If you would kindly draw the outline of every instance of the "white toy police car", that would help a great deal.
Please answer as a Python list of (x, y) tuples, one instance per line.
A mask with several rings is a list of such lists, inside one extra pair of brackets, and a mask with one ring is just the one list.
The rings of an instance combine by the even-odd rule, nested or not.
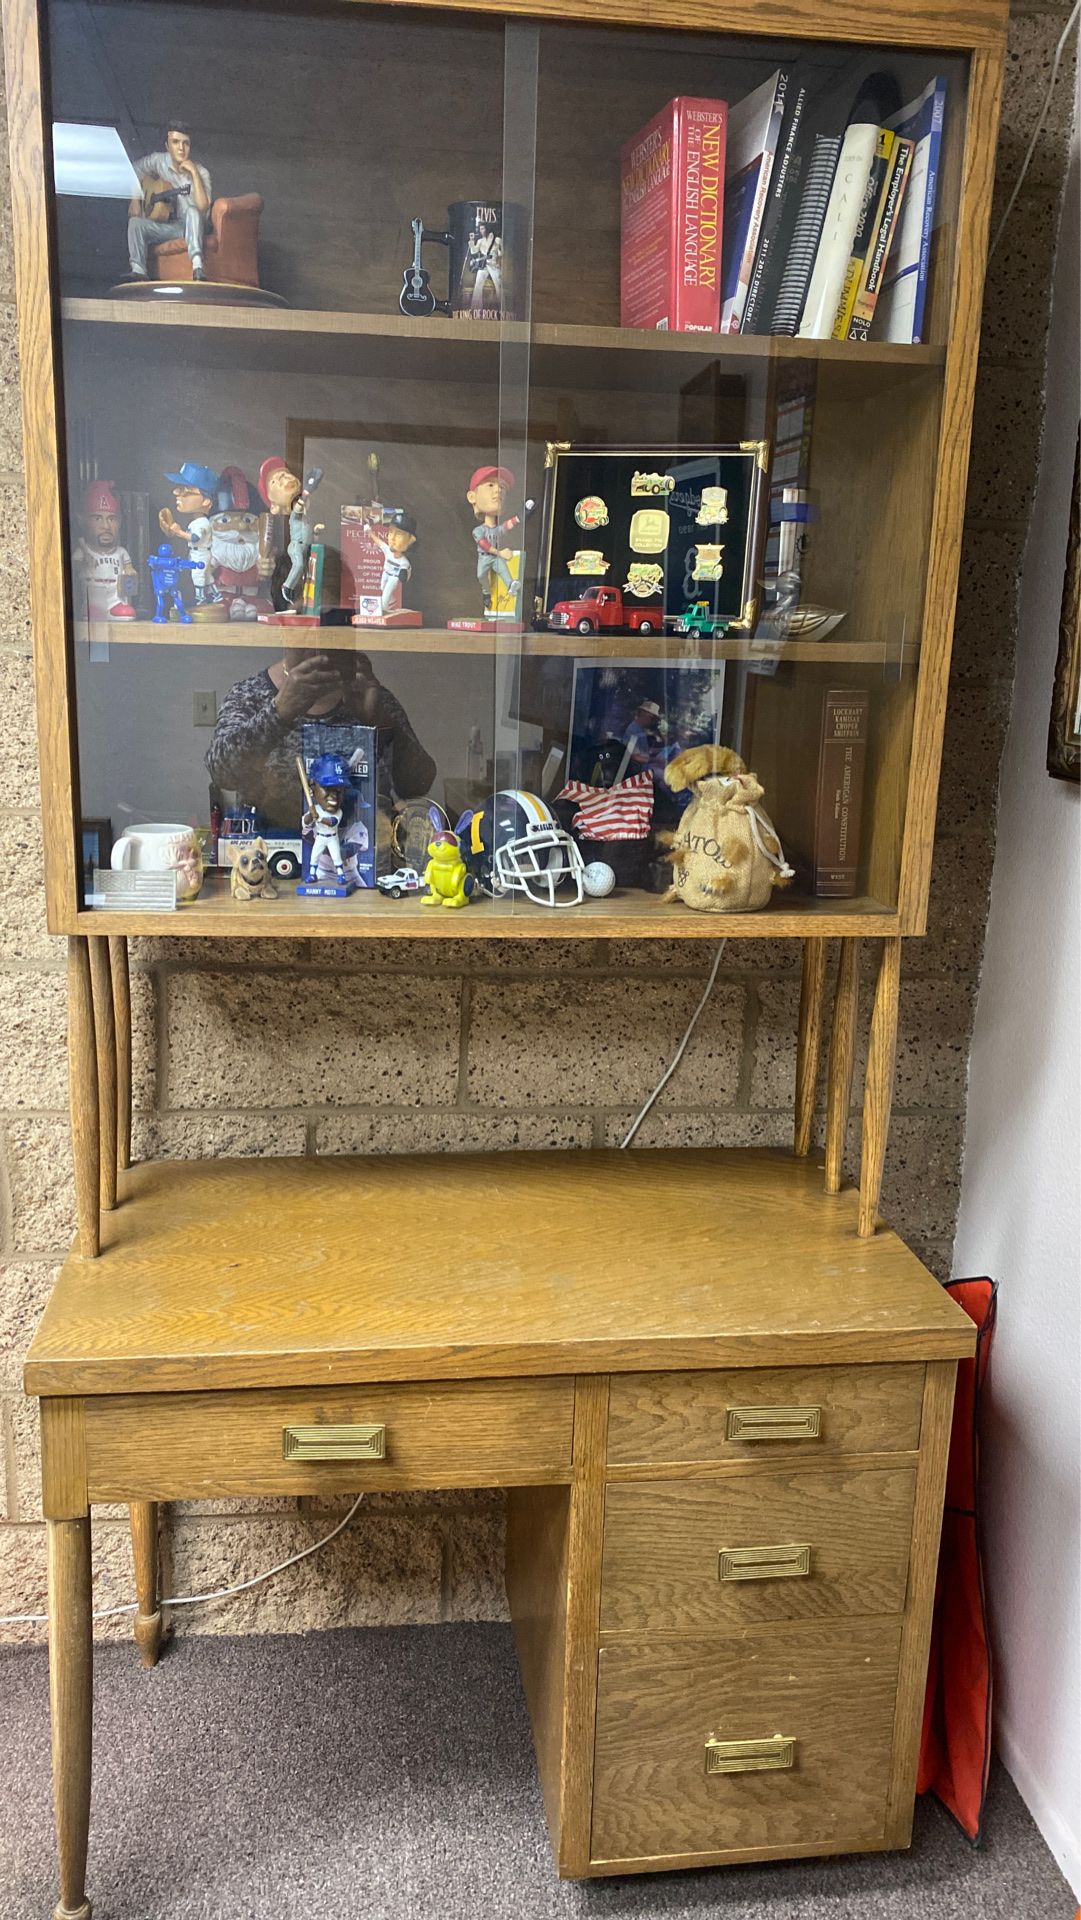
[(390, 874), (378, 877), (376, 884), (378, 889), (396, 899), (401, 899), (405, 894), (420, 892), (422, 885), (421, 879), (415, 868), (404, 866)]

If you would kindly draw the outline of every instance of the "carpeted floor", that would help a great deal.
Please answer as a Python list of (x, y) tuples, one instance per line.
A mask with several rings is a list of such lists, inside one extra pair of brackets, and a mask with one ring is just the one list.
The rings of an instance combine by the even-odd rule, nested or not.
[[(985, 1849), (974, 1854), (935, 1804), (921, 1805), (912, 1853), (572, 1884), (554, 1878), (511, 1636), (500, 1626), (441, 1627), (262, 1638), (187, 1638), (150, 1675), (140, 1671), (133, 1648), (107, 1646), (97, 1652), (94, 1798), (88, 1888), (98, 1920), (466, 1920), (620, 1920), (621, 1915), (686, 1920), (715, 1913), (746, 1920), (1070, 1920), (1076, 1905), (1008, 1778), (996, 1775)], [(55, 1895), (50, 1808), (47, 1673), (43, 1652), (11, 1650), (0, 1655), (0, 1920), (48, 1920)]]

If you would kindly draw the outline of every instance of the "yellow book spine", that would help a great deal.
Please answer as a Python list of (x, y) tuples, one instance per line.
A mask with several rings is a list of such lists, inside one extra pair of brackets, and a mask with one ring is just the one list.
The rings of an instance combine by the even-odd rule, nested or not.
[(868, 183), (868, 195), (857, 231), (854, 249), (847, 266), (831, 335), (832, 339), (847, 340), (866, 260), (874, 244), (881, 218), (884, 200), (892, 168), (892, 159), (897, 135), (883, 128), (878, 131), (874, 161)]

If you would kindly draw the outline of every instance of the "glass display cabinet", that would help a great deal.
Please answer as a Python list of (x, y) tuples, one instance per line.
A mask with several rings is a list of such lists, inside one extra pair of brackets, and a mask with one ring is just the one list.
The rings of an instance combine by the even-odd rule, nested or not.
[[(824, 39), (770, 38), (415, 7), (241, 8), (51, 2), (44, 19), (56, 183), (33, 182), (51, 238), (48, 283), (35, 290), (54, 320), (59, 499), (34, 534), (37, 607), (69, 718), (45, 772), (59, 818), (50, 840), (49, 899), (56, 928), (101, 933), (184, 930), (418, 935), (444, 923), (371, 883), (426, 858), (415, 801), (432, 801), (449, 829), (500, 792), (526, 791), (569, 828), (564, 789), (651, 773), (652, 831), (606, 897), (577, 900), (572, 876), (551, 891), (567, 935), (717, 936), (718, 920), (669, 897), (662, 837), (677, 830), (689, 796), (666, 787), (665, 766), (692, 744), (729, 746), (756, 773), (793, 877), (756, 914), (726, 920), (727, 934), (909, 934), (922, 930), (965, 460), (986, 181), (971, 133), (987, 110), (963, 54), (915, 45), (917, 20), (884, 44), (840, 39), (841, 10)], [(667, 212), (693, 226), (693, 261), (660, 261), (660, 274), (715, 278), (723, 321), (741, 242), (753, 273), (756, 235), (790, 254), (815, 148), (870, 120), (894, 120), (931, 88), (939, 125), (916, 145), (886, 271), (922, 207), (929, 231), (912, 273), (923, 309), (890, 285), (864, 339), (771, 332), (780, 288), (765, 262), (747, 332), (620, 325), (636, 297), (633, 260)], [(375, 724), (375, 795), (355, 802), (373, 846), (348, 899), (299, 897), (302, 723), (313, 712), (348, 727)], [(199, 829), (206, 873), (167, 904), (133, 873), (157, 870), (158, 843), (121, 849), (127, 864), (109, 881), (111, 846), (144, 821)], [(128, 222), (141, 160), (166, 163), (172, 95), (184, 104), (186, 163), (212, 195), (205, 214), (161, 179), (154, 214)], [(489, 889), (482, 876), (455, 937), (556, 930), (520, 883)], [(279, 842), (277, 897), (238, 901), (229, 891), (239, 827)], [(714, 103), (687, 185), (679, 120), (648, 130), (668, 101)], [(829, 823), (831, 744), (850, 738), (857, 768), (841, 835)], [(663, 206), (668, 145), (683, 213)], [(206, 234), (197, 266), (182, 235), (185, 216)], [(291, 527), (289, 475), (307, 482)]]
[[(326, 938), (798, 938), (804, 943), (795, 1139), (809, 1149), (830, 939), (842, 944), (830, 1047), (826, 1192), (837, 1194), (852, 1078), (860, 937), (879, 943), (858, 1209), (844, 1219), (873, 1245), (892, 1082), (901, 940), (925, 929), (1006, 15), (998, 0), (753, 5), (625, 0), (376, 5), (359, 0), (223, 5), (200, 0), (5, 0), (49, 927), (69, 937), (79, 1259), (94, 1256), (129, 1158), (130, 1078), (127, 941), (142, 934)], [(715, 1844), (627, 1843), (615, 1815), (600, 1854), (717, 1857)], [(792, 1851), (834, 1850), (839, 1828), (795, 1823)], [(580, 1816), (564, 1870), (598, 1870)], [(124, 1207), (108, 1230), (104, 1266), (123, 1241)], [(910, 1692), (922, 1626), (904, 1656)]]
[[(240, 7), (9, 2), (14, 71), (14, 171), (27, 434), (50, 928), (94, 940), (155, 933), (396, 937), (800, 937), (805, 944), (802, 1068), (817, 1054), (827, 938), (876, 937), (881, 959), (861, 1231), (872, 1231), (885, 1143), (901, 938), (925, 927), (998, 96), (997, 29), (911, 10), (797, 9), (754, 38), (740, 14), (645, 24), (632, 5), (574, 21), (563, 9), (347, 5)], [(857, 968), (846, 953), (838, 996), (834, 1117), (847, 1107)], [(813, 1078), (800, 1069), (796, 1144), (807, 1150)], [(840, 1181), (840, 1143), (831, 1130), (830, 1187)]]

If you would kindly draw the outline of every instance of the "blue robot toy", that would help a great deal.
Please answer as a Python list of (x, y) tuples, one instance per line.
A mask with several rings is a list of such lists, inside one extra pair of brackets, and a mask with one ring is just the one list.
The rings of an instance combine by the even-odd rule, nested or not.
[(163, 542), (155, 552), (149, 555), (147, 564), (151, 573), (155, 599), (155, 610), (152, 617), (153, 623), (166, 623), (170, 620), (171, 608), (175, 608), (178, 620), (182, 623), (191, 623), (192, 614), (185, 608), (180, 592), (180, 576), (183, 571), (193, 572), (200, 568), (200, 562), (178, 556), (170, 544)]

